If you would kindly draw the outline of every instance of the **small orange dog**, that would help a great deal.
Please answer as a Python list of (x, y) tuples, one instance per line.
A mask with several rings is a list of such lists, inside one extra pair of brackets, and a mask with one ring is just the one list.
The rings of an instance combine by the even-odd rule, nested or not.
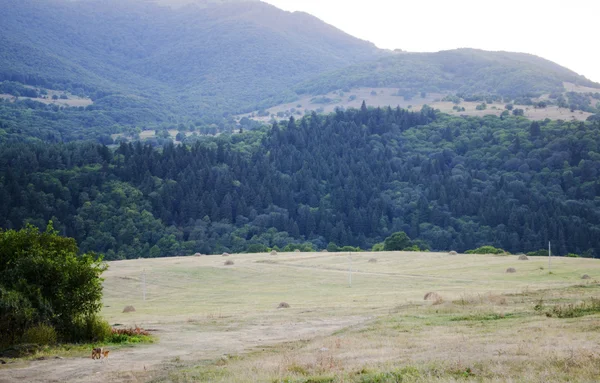
[(110, 351), (103, 348), (93, 348), (92, 351), (92, 359), (100, 359), (107, 358), (109, 354)]

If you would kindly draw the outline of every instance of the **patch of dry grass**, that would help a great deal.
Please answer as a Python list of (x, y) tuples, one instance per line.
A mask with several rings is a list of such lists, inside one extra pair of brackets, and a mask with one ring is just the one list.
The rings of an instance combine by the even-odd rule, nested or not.
[[(187, 381), (240, 382), (270, 381), (279, 382), (452, 382), (467, 379), (482, 381), (547, 382), (582, 382), (595, 381), (600, 372), (600, 354), (597, 350), (598, 334), (587, 333), (591, 326), (600, 327), (600, 318), (587, 317), (579, 321), (549, 318), (535, 311), (531, 302), (543, 295), (563, 300), (574, 299), (584, 289), (576, 287), (502, 296), (492, 295), (473, 296), (467, 299), (471, 304), (445, 303), (441, 306), (412, 306), (398, 313), (381, 317), (364, 326), (355, 327), (324, 337), (267, 347), (235, 357), (196, 366), (192, 363), (167, 370), (162, 379), (176, 382), (185, 377)], [(598, 286), (587, 287), (586, 295), (591, 296), (599, 292)], [(505, 301), (501, 309), (496, 305), (496, 301)]]

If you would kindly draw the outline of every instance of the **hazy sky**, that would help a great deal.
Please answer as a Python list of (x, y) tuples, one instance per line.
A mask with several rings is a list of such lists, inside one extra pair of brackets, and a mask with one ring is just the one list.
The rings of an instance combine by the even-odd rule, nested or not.
[(409, 51), (436, 51), (464, 47), (532, 53), (567, 67), (595, 81), (600, 83), (600, 53), (597, 48), (599, 43), (598, 22), (600, 14), (600, 0), (512, 0), (492, 1), (470, 0), (433, 0), (423, 1), (377, 0), (362, 1), (348, 0), (262, 0), (288, 11), (305, 11), (350, 34), (375, 43), (378, 47), (392, 49), (398, 48)]

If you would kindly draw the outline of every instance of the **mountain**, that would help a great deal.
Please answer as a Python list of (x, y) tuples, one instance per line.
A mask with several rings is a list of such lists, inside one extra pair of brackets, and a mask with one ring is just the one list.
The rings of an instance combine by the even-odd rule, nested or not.
[(243, 110), (262, 103), (276, 102), (293, 96), (289, 89), (298, 82), (319, 74), (378, 56), (382, 53), (371, 43), (357, 39), (305, 13), (290, 13), (258, 1), (196, 2), (179, 8), (165, 7), (153, 2), (130, 0), (95, 1), (37, 0), (4, 0), (0, 17), (0, 80), (17, 81), (26, 84), (90, 95), (97, 99), (110, 94), (120, 94), (134, 103), (148, 104), (155, 100), (174, 107), (184, 106), (177, 111), (195, 110), (205, 113)]
[(419, 53), (397, 52), (392, 56), (383, 57), (375, 61), (358, 64), (322, 75), (304, 83), (297, 87), (298, 93), (321, 94), (340, 89), (359, 87), (398, 87), (400, 95), (413, 96), (422, 92), (436, 92), (456, 93), (469, 96), (478, 95), (497, 95), (512, 98), (539, 95), (545, 93), (562, 93), (566, 91), (563, 83), (567, 82), (600, 90), (600, 84), (593, 82), (578, 74), (555, 63), (530, 54), (509, 52), (495, 52), (472, 49), (458, 49), (431, 53)]

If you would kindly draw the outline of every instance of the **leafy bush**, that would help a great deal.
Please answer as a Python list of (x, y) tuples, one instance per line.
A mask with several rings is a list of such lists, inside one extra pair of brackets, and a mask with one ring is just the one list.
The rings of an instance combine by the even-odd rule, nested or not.
[(502, 249), (496, 248), (492, 246), (483, 246), (476, 249), (466, 251), (466, 254), (505, 254), (506, 252)]
[[(9, 343), (19, 339), (30, 328), (34, 328), (39, 324), (46, 324), (56, 329), (60, 335), (71, 337), (71, 327), (83, 318), (92, 318), (101, 307), (102, 288), (100, 274), (107, 268), (101, 259), (89, 254), (78, 255), (78, 249), (74, 239), (61, 237), (57, 234), (50, 221), (45, 232), (40, 232), (36, 227), (29, 225), (24, 229), (19, 231), (12, 230), (0, 231), (0, 319), (2, 326), (0, 343)], [(32, 337), (36, 330), (32, 330)]]
[(17, 291), (7, 290), (0, 285), (0, 346), (6, 346), (17, 342), (20, 336), (22, 331), (26, 328), (33, 322), (36, 311), (32, 306), (31, 302), (27, 299), (25, 295)]
[(334, 243), (330, 241), (326, 248), (328, 252), (337, 252), (339, 251), (339, 247)]
[(133, 328), (117, 329), (112, 329), (111, 335), (107, 338), (107, 342), (116, 344), (131, 343), (152, 342), (152, 338), (149, 332), (143, 329), (138, 327)]
[(45, 324), (39, 324), (27, 329), (24, 333), (22, 337), (22, 342), (27, 344), (50, 345), (57, 343), (57, 335), (56, 330), (52, 326)]
[(393, 251), (404, 250), (412, 245), (409, 238), (405, 232), (401, 231), (402, 232), (397, 232), (386, 238), (384, 242), (384, 251)]
[(90, 342), (102, 342), (108, 340), (112, 333), (113, 333), (112, 328), (109, 323), (100, 317), (95, 315), (90, 315), (90, 316), (79, 318), (70, 327), (68, 340), (75, 342), (83, 341)]
[(546, 249), (540, 249), (540, 250), (529, 252), (528, 251), (527, 256), (548, 256), (548, 250)]
[(577, 254), (573, 253), (569, 253), (565, 256), (568, 257), (574, 258), (578, 258), (581, 257)]
[(374, 244), (371, 250), (374, 252), (377, 252), (384, 251), (384, 244), (385, 243), (382, 242)]

